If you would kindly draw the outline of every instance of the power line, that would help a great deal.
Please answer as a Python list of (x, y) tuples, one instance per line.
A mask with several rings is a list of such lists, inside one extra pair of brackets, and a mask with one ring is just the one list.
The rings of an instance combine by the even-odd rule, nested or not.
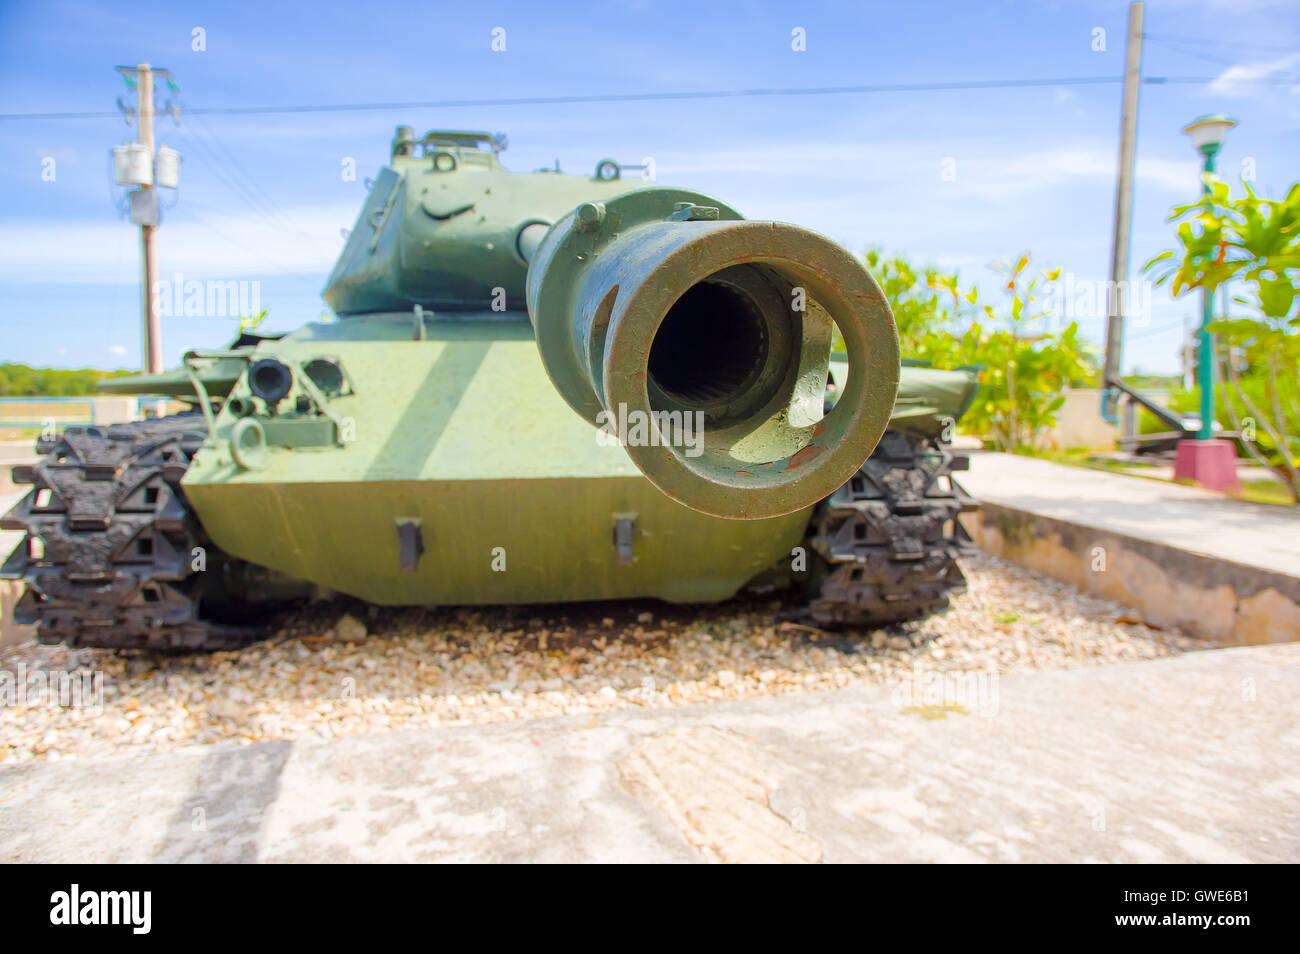
[[(1028, 88), (1120, 84), (1121, 76), (1094, 76), (1032, 79), (1012, 79), (814, 87), (766, 88), (613, 94), (595, 94), (531, 97), (339, 104), (315, 104), (189, 108), (190, 115), (238, 115), (405, 110), (641, 102), (788, 96), (837, 95)], [(117, 118), (117, 111), (90, 111), (86, 112), (0, 113), (0, 120), (44, 120)], [(1209, 84), (1218, 77), (1152, 76), (1143, 78), (1143, 83), (1152, 85)], [(1300, 77), (1258, 77), (1247, 82), (1270, 85), (1300, 83)]]
[(1127, 341), (1132, 341), (1139, 340), (1161, 334), (1165, 334), (1178, 329), (1184, 327), (1183, 320), (1181, 318), (1174, 322), (1171, 322), (1156, 326), (1143, 328), (1136, 334), (1130, 333), (1126, 335)]
[[(1218, 81), (1220, 77), (1168, 77), (1152, 76), (1141, 79), (1144, 84), (1158, 85), (1171, 84), (1210, 84)], [(1291, 85), (1300, 83), (1300, 77), (1294, 76), (1267, 76), (1263, 77), (1240, 78), (1234, 81), (1240, 83), (1252, 83), (1266, 85)]]
[[(215, 134), (208, 136), (196, 125), (187, 126), (186, 141), (200, 149), (211, 162), (211, 169), (221, 183), (269, 225), (282, 231), (311, 239), (320, 239), (305, 230), (266, 195), (265, 191), (235, 158)], [(224, 161), (216, 152), (217, 147), (225, 156)]]
[(1237, 41), (1229, 41), (1218, 38), (1204, 38), (1188, 37), (1165, 34), (1156, 34), (1144, 33), (1144, 38), (1158, 42), (1171, 41), (1191, 45), (1207, 46), (1217, 48), (1234, 48), (1253, 51), (1291, 53), (1295, 52), (1295, 46), (1282, 46), (1265, 44), (1245, 43)]
[(1234, 60), (1202, 51), (1194, 48), (1180, 42), (1151, 37), (1147, 37), (1148, 41), (1167, 50), (1183, 55), (1195, 58), (1218, 65), (1230, 67), (1238, 65)]
[(255, 198), (276, 217), (300, 234), (306, 234), (296, 221), (263, 189), (260, 183), (245, 167), (223, 141), (220, 133), (210, 127), (206, 121), (200, 118), (194, 130), (215, 145), (221, 154), (225, 156), (237, 177), (241, 179), (252, 192)]
[[(205, 217), (198, 214), (194, 207), (194, 203), (187, 200), (186, 205), (181, 207), (184, 212), (182, 219), (186, 218), (220, 238), (229, 246), (239, 248), (251, 248), (246, 238), (236, 239), (214, 225)], [(256, 250), (264, 259), (281, 270), (287, 272), (295, 271), (275, 255), (269, 254), (264, 246)]]

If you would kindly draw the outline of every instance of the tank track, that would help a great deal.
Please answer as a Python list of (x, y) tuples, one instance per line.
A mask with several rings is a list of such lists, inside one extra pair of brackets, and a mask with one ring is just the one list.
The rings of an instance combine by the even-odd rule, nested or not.
[[(232, 569), (232, 564), (207, 541), (189, 508), (180, 482), (207, 433), (204, 419), (195, 412), (105, 427), (70, 427), (55, 437), (38, 439), (37, 452), (45, 456), (37, 464), (13, 468), (13, 482), (33, 487), (0, 521), (0, 528), (27, 533), (0, 570), (0, 578), (21, 579), (27, 587), (13, 614), (16, 622), (36, 625), (39, 642), (77, 647), (133, 648), (175, 652), (228, 649), (247, 643), (255, 634), (251, 627), (213, 622), (202, 617), (205, 599)], [(194, 572), (201, 547), (203, 573)]]
[(938, 439), (890, 430), (854, 477), (818, 506), (811, 525), (812, 547), (822, 562), (813, 574), (808, 616), (821, 625), (881, 626), (917, 619), (948, 609), (950, 597), (966, 592), (966, 582), (956, 559), (975, 545), (956, 517), (979, 506), (951, 476), (953, 471), (969, 469), (969, 458), (954, 454)]
[[(40, 643), (85, 647), (196, 653), (237, 648), (259, 637), (259, 627), (223, 622), (208, 604), (223, 605), (222, 592), (240, 589), (241, 564), (222, 555), (206, 538), (188, 506), (180, 482), (207, 433), (201, 414), (187, 414), (107, 427), (73, 427), (36, 443), (41, 462), (13, 468), (13, 482), (33, 487), (0, 521), (0, 528), (27, 534), (0, 570), (0, 578), (23, 580), (27, 587), (14, 613), (15, 622), (36, 625)], [(965, 580), (955, 560), (973, 543), (955, 517), (978, 506), (950, 476), (969, 463), (934, 439), (889, 430), (860, 472), (816, 508), (810, 529), (815, 564), (808, 605), (798, 614), (824, 626), (880, 626), (919, 618), (947, 609), (950, 596), (965, 591)], [(196, 573), (191, 559), (197, 548), (203, 549), (206, 572)]]

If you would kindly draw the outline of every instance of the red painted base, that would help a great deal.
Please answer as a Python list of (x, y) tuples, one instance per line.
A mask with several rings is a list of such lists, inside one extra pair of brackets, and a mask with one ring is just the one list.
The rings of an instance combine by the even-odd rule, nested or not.
[(1174, 467), (1175, 479), (1190, 479), (1207, 489), (1219, 492), (1239, 492), (1241, 488), (1236, 472), (1236, 449), (1231, 441), (1216, 439), (1207, 440), (1185, 439), (1178, 442)]

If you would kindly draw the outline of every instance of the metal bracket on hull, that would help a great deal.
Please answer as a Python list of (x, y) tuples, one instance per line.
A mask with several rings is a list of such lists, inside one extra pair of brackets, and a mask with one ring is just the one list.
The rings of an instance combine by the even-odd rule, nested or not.
[(616, 514), (613, 536), (613, 541), (617, 551), (618, 561), (621, 566), (630, 566), (634, 564), (633, 541), (635, 532), (636, 514)]
[(396, 522), (398, 539), (400, 564), (404, 572), (413, 573), (417, 571), (420, 559), (425, 551), (423, 540), (420, 520), (416, 518), (398, 518)]

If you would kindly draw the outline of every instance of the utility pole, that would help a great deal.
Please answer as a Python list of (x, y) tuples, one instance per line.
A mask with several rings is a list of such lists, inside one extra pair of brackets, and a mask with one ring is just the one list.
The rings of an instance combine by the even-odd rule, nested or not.
[[(141, 222), (143, 333), (143, 344), (146, 372), (156, 374), (163, 371), (160, 319), (157, 310), (153, 306), (153, 293), (156, 277), (155, 250), (155, 233), (157, 218), (156, 213), (151, 220)], [(155, 154), (153, 88), (153, 76), (148, 63), (137, 66), (138, 124), (140, 141), (152, 161)], [(149, 194), (141, 200), (143, 206), (157, 210), (157, 197), (152, 182), (140, 186), (141, 191)]]
[[(116, 184), (137, 187), (130, 195), (130, 218), (141, 230), (142, 365), (147, 373), (160, 373), (163, 369), (160, 318), (153, 301), (156, 282), (156, 231), (160, 222), (157, 187), (177, 188), (179, 155), (167, 147), (155, 149), (155, 130), (154, 81), (160, 75), (175, 90), (168, 70), (151, 68), (147, 62), (134, 67), (115, 68), (137, 92), (137, 104), (134, 111), (118, 100), (129, 121), (131, 112), (136, 115), (138, 142), (113, 149)], [(178, 108), (169, 101), (167, 107), (175, 120), (178, 116)]]
[(1123, 296), (1120, 292), (1121, 282), (1126, 282), (1128, 269), (1133, 186), (1133, 174), (1140, 81), (1143, 16), (1143, 2), (1132, 2), (1129, 10), (1116, 194), (1110, 277), (1110, 285), (1101, 414), (1111, 424), (1117, 423), (1116, 409), (1119, 393), (1111, 384), (1119, 380), (1123, 339)]

